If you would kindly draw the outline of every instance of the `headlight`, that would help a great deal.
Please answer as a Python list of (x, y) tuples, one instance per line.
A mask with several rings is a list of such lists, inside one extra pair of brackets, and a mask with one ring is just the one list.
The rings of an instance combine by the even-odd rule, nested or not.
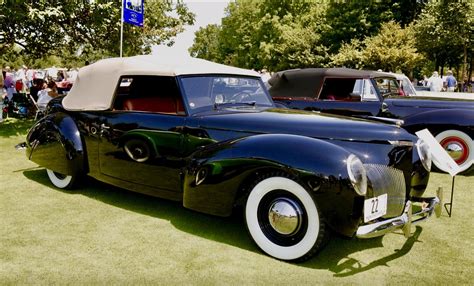
[(347, 169), (349, 176), (351, 182), (356, 192), (360, 195), (365, 195), (367, 191), (367, 174), (364, 166), (360, 159), (356, 155), (350, 154), (347, 160)]
[(421, 139), (419, 139), (416, 144), (418, 154), (423, 165), (426, 170), (430, 171), (431, 169), (432, 159), (432, 155), (430, 151), (429, 145), (426, 143)]

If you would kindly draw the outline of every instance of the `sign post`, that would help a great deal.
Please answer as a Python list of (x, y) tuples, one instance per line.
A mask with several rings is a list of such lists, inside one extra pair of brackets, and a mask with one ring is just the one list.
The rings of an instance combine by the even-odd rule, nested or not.
[(121, 19), (120, 52), (120, 57), (122, 57), (123, 49), (123, 22), (130, 24), (138, 26), (143, 28), (144, 14), (144, 0), (123, 0), (121, 10)]

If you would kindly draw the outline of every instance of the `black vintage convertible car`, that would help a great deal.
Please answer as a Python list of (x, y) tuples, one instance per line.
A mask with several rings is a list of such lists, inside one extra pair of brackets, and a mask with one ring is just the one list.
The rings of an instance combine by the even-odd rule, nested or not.
[[(473, 169), (474, 155), (474, 100), (405, 96), (398, 84), (394, 74), (380, 72), (338, 68), (308, 68), (283, 71), (276, 73), (269, 81), (270, 86), (269, 90), (272, 97), (275, 101), (289, 108), (361, 117), (381, 117), (403, 119), (403, 128), (412, 133), (426, 128), (433, 134), (442, 146), (460, 166), (460, 170), (467, 174)], [(440, 163), (435, 166), (444, 171), (448, 171)]]
[(257, 73), (196, 59), (167, 59), (150, 56), (137, 57), (103, 60), (81, 69), (74, 86), (67, 96), (54, 99), (48, 105), (47, 114), (32, 127), (27, 136), (27, 157), (47, 169), (47, 174), (53, 185), (59, 188), (71, 188), (85, 175), (129, 190), (182, 202), (184, 207), (213, 215), (228, 216), (236, 209), (244, 209), (244, 217), (251, 237), (265, 253), (282, 260), (305, 260), (324, 245), (330, 229), (350, 237), (375, 237), (401, 228), (409, 236), (411, 224), (425, 219), (439, 208), (439, 197), (422, 198), (429, 178), (431, 156), (426, 143), (397, 126), (331, 115), (319, 115), (309, 112), (276, 108)]

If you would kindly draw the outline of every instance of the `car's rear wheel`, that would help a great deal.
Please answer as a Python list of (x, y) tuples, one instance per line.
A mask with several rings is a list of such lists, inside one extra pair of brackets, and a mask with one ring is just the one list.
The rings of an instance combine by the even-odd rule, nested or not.
[[(472, 139), (468, 135), (461, 131), (457, 130), (447, 130), (440, 133), (435, 137), (440, 144), (460, 167), (461, 171), (465, 171), (469, 169), (473, 163), (474, 157), (474, 144)], [(435, 166), (440, 170), (447, 173), (446, 167), (434, 161)]]
[(52, 184), (56, 187), (62, 189), (70, 189), (74, 187), (77, 177), (77, 176), (66, 175), (47, 169), (47, 174)]
[(326, 240), (327, 232), (323, 217), (315, 201), (305, 188), (293, 180), (285, 177), (271, 176), (260, 180), (254, 186), (249, 194), (245, 207), (245, 219), (249, 233), (259, 248), (269, 255), (282, 260), (293, 260), (304, 261), (314, 255), (323, 245)]

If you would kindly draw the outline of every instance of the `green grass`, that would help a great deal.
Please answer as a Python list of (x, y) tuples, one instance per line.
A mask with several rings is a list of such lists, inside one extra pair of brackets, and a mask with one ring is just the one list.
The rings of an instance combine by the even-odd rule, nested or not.
[[(407, 241), (400, 232), (373, 239), (363, 240), (334, 237), (318, 256), (302, 264), (286, 263), (269, 257), (260, 252), (248, 236), (240, 216), (220, 218), (205, 215), (184, 209), (180, 204), (125, 191), (90, 179), (85, 180), (81, 189), (74, 192), (59, 191), (51, 186), (44, 170), (26, 159), (24, 151), (15, 150), (14, 146), (25, 139), (26, 130), (33, 122), (8, 119), (0, 125), (0, 284), (181, 284), (207, 285), (238, 284), (288, 285), (313, 284), (338, 285), (343, 284), (405, 284), (409, 285), (448, 284), (472, 284), (474, 280), (474, 210), (473, 177), (457, 177), (452, 219), (444, 211), (440, 219), (434, 218), (413, 228), (414, 236)], [(438, 186), (445, 188), (445, 198), (449, 200), (450, 176), (442, 174), (432, 174), (428, 195), (433, 194)]]

